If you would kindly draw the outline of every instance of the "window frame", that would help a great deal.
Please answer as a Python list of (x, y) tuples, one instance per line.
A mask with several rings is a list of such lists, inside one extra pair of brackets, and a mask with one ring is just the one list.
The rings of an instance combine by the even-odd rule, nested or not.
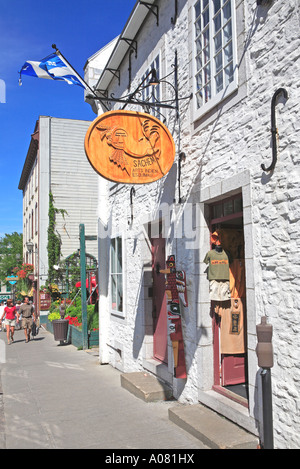
[[(153, 95), (149, 101), (149, 114), (159, 119), (161, 114), (161, 109), (157, 108), (150, 107), (152, 102), (160, 102), (162, 98), (162, 90), (161, 83), (153, 87), (149, 86), (150, 87), (144, 87), (150, 82), (150, 75), (145, 82), (141, 91), (141, 100), (146, 101), (149, 96)], [(158, 80), (162, 78), (162, 71), (161, 54), (159, 50), (152, 60), (150, 60), (148, 65), (146, 69), (140, 78), (140, 82), (142, 82), (153, 68), (155, 68)], [(158, 63), (158, 69), (156, 68)]]
[[(197, 90), (196, 77), (199, 73), (197, 69), (197, 59), (196, 40), (198, 36), (196, 36), (196, 16), (195, 11), (196, 4), (200, 1), (203, 6), (203, 0), (192, 0), (192, 37), (193, 49), (192, 68), (193, 72), (192, 76), (193, 82), (193, 120), (197, 120), (216, 106), (238, 89), (238, 77), (237, 44), (236, 11), (236, 0), (221, 0), (221, 10), (229, 1), (231, 5), (231, 13), (232, 35), (231, 39), (232, 45), (233, 80), (227, 85), (225, 84), (219, 92), (216, 92), (215, 85), (216, 68), (215, 57), (219, 54), (214, 52), (214, 40), (220, 31), (223, 31), (224, 25), (229, 23), (229, 19), (225, 24), (222, 14), (221, 23), (221, 28), (215, 35), (214, 30), (214, 18), (218, 15), (210, 14), (208, 25), (209, 25), (209, 43), (210, 47), (209, 56), (209, 60), (211, 67), (210, 71), (211, 97), (201, 107), (197, 108)], [(222, 72), (225, 68), (224, 63), (224, 53), (225, 45), (229, 45), (230, 41), (225, 44), (223, 42), (223, 33), (222, 36), (222, 44), (221, 48), (223, 60), (222, 61)], [(207, 0), (210, 12), (214, 12), (214, 0)], [(204, 30), (205, 29), (201, 29), (201, 35)], [(203, 51), (204, 47), (200, 50)]]
[[(124, 241), (122, 235), (116, 235), (110, 239), (110, 256), (109, 260), (110, 284), (110, 309), (112, 314), (120, 316), (125, 318), (125, 298), (124, 291), (125, 293), (124, 284)], [(119, 285), (121, 285), (122, 299), (122, 308), (120, 309), (117, 307), (113, 307), (113, 295), (114, 297), (113, 289), (113, 285), (116, 285), (115, 290), (117, 295)], [(120, 272), (118, 272), (117, 263), (118, 258), (119, 248), (121, 249), (121, 265)], [(117, 244), (118, 249), (115, 251), (114, 260), (113, 257), (113, 243), (117, 243), (117, 240), (121, 240), (119, 244)], [(117, 306), (118, 301), (116, 301)]]

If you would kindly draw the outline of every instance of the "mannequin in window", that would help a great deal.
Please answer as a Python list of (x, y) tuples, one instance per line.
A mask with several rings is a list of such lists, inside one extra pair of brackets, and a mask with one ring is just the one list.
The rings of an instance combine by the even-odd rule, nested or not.
[(210, 299), (214, 301), (227, 301), (231, 299), (230, 290), (230, 286), (229, 279), (230, 281), (229, 265), (232, 260), (230, 254), (223, 250), (220, 236), (217, 230), (211, 236), (211, 241), (214, 248), (207, 253), (205, 257), (203, 262), (209, 265), (208, 268), (208, 277), (210, 285)]

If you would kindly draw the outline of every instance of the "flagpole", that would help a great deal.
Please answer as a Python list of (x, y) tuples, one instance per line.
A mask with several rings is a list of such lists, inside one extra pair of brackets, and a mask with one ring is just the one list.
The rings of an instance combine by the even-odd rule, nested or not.
[[(74, 68), (67, 60), (62, 54), (58, 48), (57, 48), (56, 44), (52, 44), (52, 48), (55, 49), (55, 53), (59, 56), (66, 65), (72, 69), (79, 80), (87, 90), (87, 87), (93, 94), (97, 99), (99, 97), (95, 92), (85, 81)], [(103, 104), (106, 109), (108, 110), (108, 108)]]

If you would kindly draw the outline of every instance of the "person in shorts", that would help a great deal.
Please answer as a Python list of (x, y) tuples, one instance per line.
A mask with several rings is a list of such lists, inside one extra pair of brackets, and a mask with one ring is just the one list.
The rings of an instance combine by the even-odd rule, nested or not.
[(20, 307), (18, 313), (20, 316), (22, 313), (22, 327), (24, 330), (25, 337), (25, 341), (27, 344), (30, 340), (30, 335), (33, 321), (35, 321), (35, 317), (33, 305), (29, 304), (29, 299), (30, 298), (26, 297), (24, 298), (24, 302)]
[(8, 298), (7, 302), (7, 306), (4, 309), (4, 311), (1, 318), (0, 323), (2, 323), (3, 318), (5, 315), (5, 319), (4, 323), (6, 327), (7, 338), (7, 342), (9, 346), (13, 341), (14, 343), (14, 332), (16, 324), (19, 320), (19, 316), (17, 312), (16, 308), (13, 304), (12, 300)]

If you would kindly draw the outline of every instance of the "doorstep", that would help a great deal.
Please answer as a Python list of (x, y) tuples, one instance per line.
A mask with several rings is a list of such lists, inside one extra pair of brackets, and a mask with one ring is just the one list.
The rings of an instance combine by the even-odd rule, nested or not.
[(168, 400), (172, 398), (172, 389), (166, 384), (159, 380), (151, 374), (144, 372), (132, 372), (130, 373), (125, 373), (121, 374), (121, 383), (122, 387), (129, 391), (137, 397), (147, 402), (153, 402), (163, 400)]
[(193, 405), (181, 405), (169, 408), (169, 419), (178, 426), (191, 434), (212, 449), (257, 449), (259, 444), (258, 438), (210, 409), (200, 404)]

